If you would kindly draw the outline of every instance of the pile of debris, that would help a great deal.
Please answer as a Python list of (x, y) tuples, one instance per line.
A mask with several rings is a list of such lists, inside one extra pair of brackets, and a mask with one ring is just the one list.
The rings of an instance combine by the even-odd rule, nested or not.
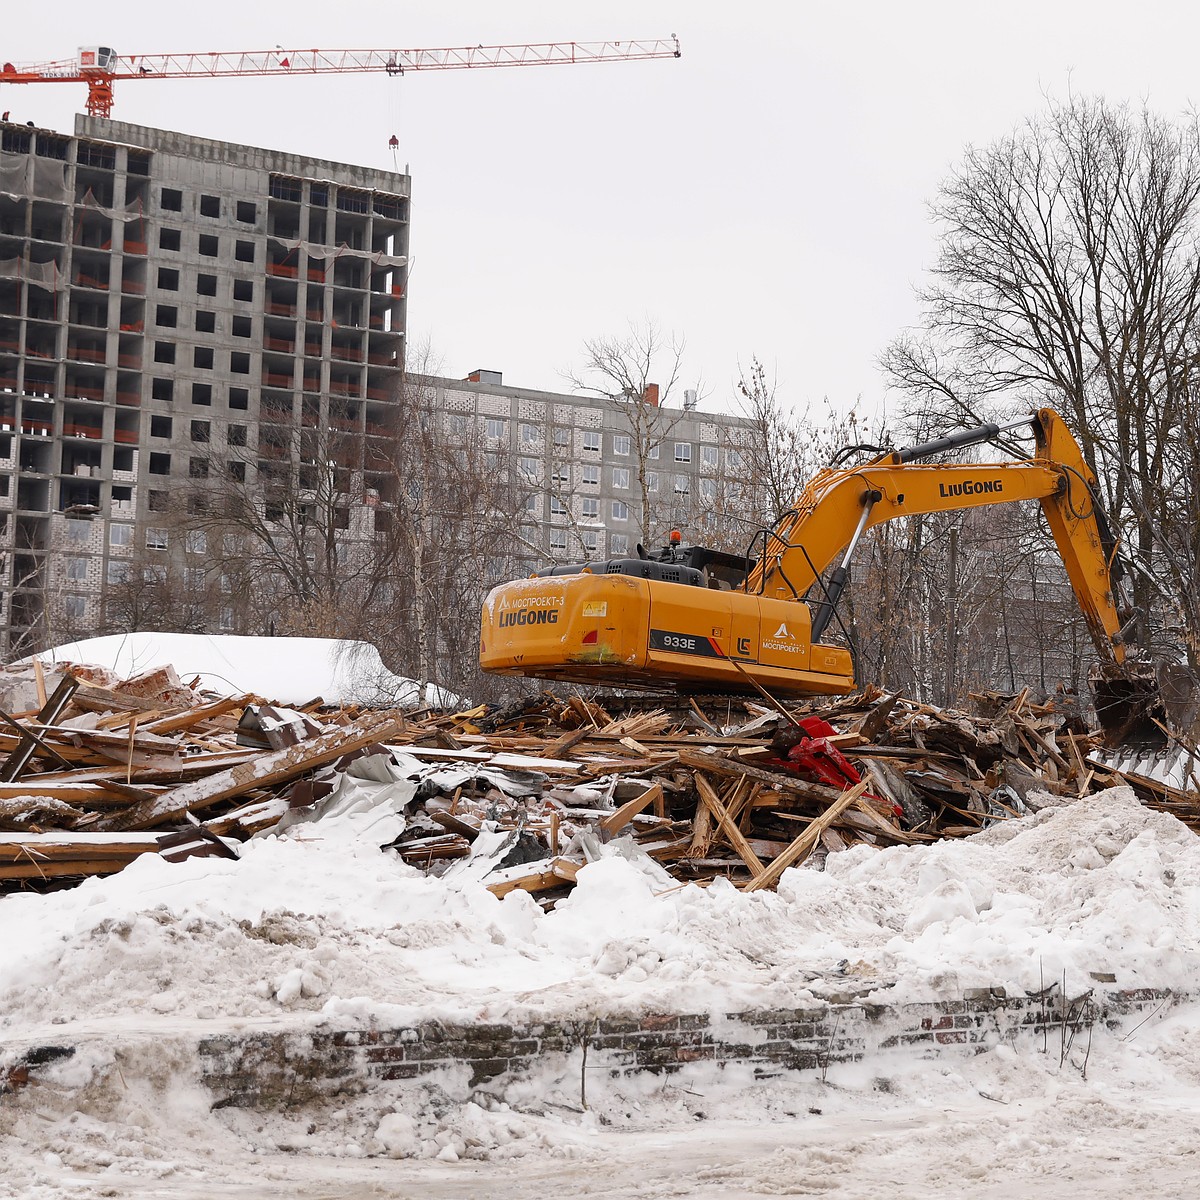
[(1036, 807), (1043, 792), (1078, 797), (1124, 779), (1094, 756), (1094, 737), (1028, 697), (976, 697), (984, 716), (945, 711), (871, 689), (842, 701), (774, 709), (744, 700), (721, 702), (722, 711), (621, 705), (544, 694), (500, 711), (482, 707), (451, 714), (325, 708), (318, 700), (297, 711), (250, 695), (214, 700), (164, 668), (123, 682), (93, 668), (65, 668), (46, 675), (38, 665), (0, 676), (0, 888), (48, 888), (115, 871), (146, 852), (176, 860), (197, 855), (236, 856), (247, 838), (346, 810), (346, 796), (389, 807), (398, 819), (384, 850), (431, 874), (469, 873), (499, 895), (520, 887), (552, 905), (606, 840), (627, 836), (682, 883), (727, 878), (747, 891), (774, 887), (785, 869), (861, 843), (879, 847), (963, 836)]

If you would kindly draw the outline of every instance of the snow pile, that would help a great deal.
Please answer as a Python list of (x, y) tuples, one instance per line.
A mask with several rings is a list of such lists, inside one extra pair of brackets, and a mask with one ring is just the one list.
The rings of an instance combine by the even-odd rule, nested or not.
[[(852, 985), (882, 1002), (958, 996), (965, 987), (997, 985), (1031, 991), (1066, 976), (1069, 989), (1087, 987), (1090, 972), (1111, 972), (1117, 986), (1193, 987), (1200, 961), (1200, 840), (1171, 817), (1148, 811), (1125, 789), (1116, 789), (970, 838), (876, 852), (863, 848), (830, 857), (827, 871), (787, 871), (777, 893), (744, 894), (727, 885), (673, 887), (622, 838), (580, 872), (576, 889), (549, 915), (520, 890), (499, 901), (468, 871), (459, 878), (429, 878), (382, 851), (370, 817), (358, 811), (248, 842), (239, 861), (204, 858), (174, 864), (146, 855), (117, 875), (50, 895), (13, 894), (0, 901), (7, 934), (0, 955), (0, 1032), (11, 1039), (85, 1016), (98, 1028), (165, 1020), (300, 1018), (337, 1024), (570, 1016), (622, 1011), (726, 1012), (799, 1003)], [(347, 822), (366, 830), (365, 839), (347, 839)]]
[(758, 1079), (747, 1065), (690, 1064), (677, 1074), (621, 1076), (547, 1058), (525, 1075), (472, 1089), (467, 1068), (279, 1112), (210, 1108), (193, 1049), (203, 1036), (262, 1028), (555, 1015), (644, 1010), (721, 1011), (794, 1005), (850, 982), (882, 1001), (953, 995), (974, 984), (1029, 988), (1067, 976), (1069, 991), (1086, 989), (1090, 971), (1111, 972), (1118, 985), (1194, 987), (1200, 943), (1200, 841), (1172, 818), (1146, 810), (1121, 788), (957, 841), (831, 855), (827, 871), (789, 870), (777, 894), (673, 886), (623, 838), (610, 843), (555, 912), (545, 914), (521, 891), (497, 901), (471, 869), (438, 881), (404, 866), (377, 846), (395, 812), (373, 813), (348, 795), (322, 820), (249, 842), (240, 861), (141, 859), (118, 875), (49, 895), (12, 894), (0, 901), (7, 936), (0, 951), (0, 1041), (77, 1047), (0, 1107), (0, 1194), (56, 1200), (80, 1194), (231, 1195), (531, 1195), (550, 1186), (582, 1195), (602, 1181), (605, 1196), (774, 1194), (915, 1195), (1125, 1195), (1127, 1180), (1114, 1163), (1132, 1164), (1166, 1195), (1190, 1194), (1200, 1078), (1196, 1004), (1167, 1008), (1115, 1036), (1102, 1027), (1072, 1056), (1001, 1044), (979, 1055), (929, 1062), (914, 1048), (822, 1071)]
[[(367, 642), (338, 639), (133, 632), (127, 634), (96, 637), (55, 647), (36, 656), (46, 665), (65, 662), (95, 664), (124, 677), (171, 665), (185, 682), (199, 676), (199, 687), (222, 696), (235, 696), (251, 693), (286, 704), (304, 704), (320, 696), (327, 704), (362, 703), (384, 706), (414, 707), (421, 703), (416, 682), (393, 674), (385, 667), (376, 648)], [(434, 688), (429, 702), (438, 705), (456, 705), (458, 698)]]

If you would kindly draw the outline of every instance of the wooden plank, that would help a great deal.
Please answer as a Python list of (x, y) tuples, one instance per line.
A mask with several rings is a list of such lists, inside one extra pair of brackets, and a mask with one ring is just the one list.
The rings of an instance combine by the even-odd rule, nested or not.
[(206, 778), (176, 786), (151, 801), (136, 804), (124, 812), (103, 818), (95, 827), (107, 831), (139, 829), (179, 819), (186, 811), (209, 807), (222, 800), (240, 795), (252, 789), (289, 781), (374, 742), (386, 742), (398, 728), (396, 720), (372, 714), (318, 737), (309, 739), (275, 752), (257, 755), (252, 759)]
[(237, 697), (230, 697), (173, 715), (143, 723), (142, 730), (156, 734), (163, 735), (189, 728), (238, 708), (245, 707), (251, 700), (249, 694)]
[(629, 801), (600, 821), (600, 827), (610, 837), (614, 835), (628, 824), (635, 817), (656, 801), (661, 801), (663, 794), (661, 784), (655, 783), (639, 796)]
[(575, 875), (584, 864), (576, 863), (570, 859), (556, 858), (545, 869), (522, 876), (512, 878), (485, 885), (489, 891), (498, 897), (502, 897), (517, 889), (533, 893), (559, 887), (568, 882), (574, 882)]
[[(44, 879), (71, 876), (92, 876), (119, 872), (139, 855), (85, 860), (59, 860), (40, 862), (28, 861), (24, 863), (0, 864), (0, 879)], [(156, 848), (141, 853), (158, 852)]]
[(717, 820), (718, 826), (732, 847), (739, 855), (750, 869), (753, 875), (757, 875), (765, 871), (763, 865), (736, 824), (730, 817), (728, 812), (710, 783), (702, 774), (696, 773), (695, 782), (698, 792), (703, 795), (705, 803)]
[(866, 790), (868, 783), (864, 780), (842, 794), (832, 807), (810, 824), (792, 843), (785, 852), (772, 861), (770, 865), (756, 873), (750, 881), (743, 885), (742, 890), (749, 892), (760, 890), (775, 885), (785, 869), (803, 860), (815, 846), (822, 833), (837, 821), (838, 816), (857, 801)]

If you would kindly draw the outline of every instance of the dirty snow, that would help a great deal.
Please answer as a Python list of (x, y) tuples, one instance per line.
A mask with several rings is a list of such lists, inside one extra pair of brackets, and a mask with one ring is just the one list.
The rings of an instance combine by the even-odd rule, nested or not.
[(1200, 1092), (1196, 1005), (1166, 1008), (1130, 1034), (1098, 1031), (1086, 1063), (1004, 1046), (972, 1059), (936, 1063), (908, 1057), (832, 1068), (826, 1076), (755, 1082), (748, 1072), (697, 1065), (670, 1079), (593, 1080), (583, 1112), (579, 1072), (546, 1065), (539, 1077), (476, 1096), (455, 1076), (306, 1113), (210, 1112), (186, 1047), (205, 1034), (237, 1028), (582, 1015), (604, 1011), (733, 1011), (798, 1003), (848, 986), (884, 1002), (956, 997), (967, 987), (1001, 985), (1016, 993), (1065, 979), (1068, 991), (1085, 991), (1094, 972), (1115, 975), (1115, 987), (1168, 987), (1195, 994), (1200, 962), (1200, 840), (1173, 818), (1144, 809), (1127, 789), (1116, 789), (957, 841), (831, 855), (826, 871), (788, 870), (777, 894), (678, 886), (619, 838), (579, 874), (577, 889), (549, 915), (521, 891), (497, 901), (471, 871), (437, 881), (378, 851), (377, 816), (357, 808), (248, 843), (240, 860), (142, 858), (118, 875), (45, 896), (13, 895), (0, 900), (0, 1046), (72, 1042), (81, 1051), (15, 1097), (0, 1098), (0, 1195), (428, 1195), (697, 1195), (1117, 1195), (1123, 1164), (1136, 1163), (1142, 1184), (1189, 1195)]

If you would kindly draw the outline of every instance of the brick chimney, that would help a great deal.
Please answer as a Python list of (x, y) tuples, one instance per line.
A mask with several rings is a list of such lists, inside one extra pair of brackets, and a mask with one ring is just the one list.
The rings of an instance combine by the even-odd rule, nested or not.
[(659, 385), (656, 383), (649, 383), (644, 386), (643, 401), (650, 406), (659, 407)]

